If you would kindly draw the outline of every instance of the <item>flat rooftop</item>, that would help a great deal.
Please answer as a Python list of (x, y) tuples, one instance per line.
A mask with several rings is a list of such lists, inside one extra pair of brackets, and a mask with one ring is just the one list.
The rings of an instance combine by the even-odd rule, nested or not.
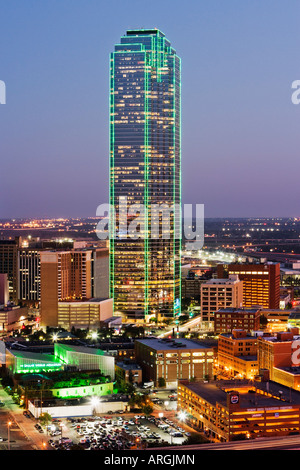
[(206, 344), (202, 344), (202, 343), (191, 340), (181, 338), (177, 340), (173, 339), (146, 338), (148, 339), (140, 339), (136, 340), (137, 343), (141, 343), (153, 349), (158, 350), (166, 350), (187, 349), (213, 349)]
[(97, 355), (101, 355), (101, 356), (105, 355), (105, 354), (102, 349), (95, 348), (83, 346), (77, 346), (66, 344), (56, 343), (55, 346), (55, 351), (56, 353), (56, 349), (62, 349), (70, 352), (86, 354)]
[(26, 359), (35, 361), (39, 362), (43, 362), (47, 361), (48, 363), (53, 362), (57, 363), (57, 360), (54, 355), (46, 354), (42, 353), (38, 353), (20, 350), (13, 349), (8, 349), (9, 353), (18, 359), (26, 360)]
[(259, 310), (259, 308), (251, 309), (237, 308), (233, 308), (229, 307), (227, 308), (222, 308), (218, 310), (217, 309), (217, 313), (230, 313), (247, 314), (252, 313), (254, 314), (258, 312)]
[[(276, 408), (285, 406), (300, 405), (300, 392), (280, 384), (272, 381), (266, 382), (251, 382), (246, 380), (236, 381), (238, 380), (230, 381), (222, 381), (206, 383), (199, 382), (191, 383), (184, 383), (182, 384), (209, 403), (215, 406), (217, 402), (226, 406), (227, 402), (227, 393), (230, 391), (238, 391), (240, 394), (240, 407), (243, 408), (248, 409), (267, 407), (272, 407)], [(260, 393), (253, 393), (253, 385), (258, 389), (269, 394), (264, 396)]]
[(117, 362), (116, 361), (116, 366), (117, 366), (125, 370), (141, 370), (141, 366), (135, 363)]

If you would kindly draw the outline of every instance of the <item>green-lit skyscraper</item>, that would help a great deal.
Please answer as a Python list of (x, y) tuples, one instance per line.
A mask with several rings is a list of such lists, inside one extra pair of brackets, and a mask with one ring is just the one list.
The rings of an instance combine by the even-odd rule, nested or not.
[[(181, 84), (181, 72), (180, 59), (163, 33), (156, 29), (140, 29), (127, 31), (111, 55), (110, 62), (110, 205), (115, 208), (114, 219), (112, 210), (110, 216), (110, 292), (114, 300), (114, 311), (124, 313), (127, 317), (142, 316), (159, 313), (165, 316), (173, 316), (180, 312), (180, 276), (181, 220), (180, 212), (181, 194), (181, 159), (180, 138), (181, 104), (180, 92)], [(123, 216), (133, 204), (140, 204), (145, 209), (136, 212), (138, 219), (133, 216), (134, 209), (125, 226)], [(138, 237), (128, 234), (128, 223), (140, 221)], [(166, 212), (158, 215), (157, 208), (177, 208), (169, 213), (169, 227), (164, 224)], [(125, 212), (119, 208), (125, 208)]]

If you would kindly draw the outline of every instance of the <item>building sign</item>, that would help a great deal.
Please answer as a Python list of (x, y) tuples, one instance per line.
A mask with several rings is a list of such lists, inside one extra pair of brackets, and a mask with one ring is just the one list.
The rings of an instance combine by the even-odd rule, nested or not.
[(231, 404), (235, 404), (239, 403), (239, 395), (237, 394), (233, 394), (230, 396), (230, 400)]

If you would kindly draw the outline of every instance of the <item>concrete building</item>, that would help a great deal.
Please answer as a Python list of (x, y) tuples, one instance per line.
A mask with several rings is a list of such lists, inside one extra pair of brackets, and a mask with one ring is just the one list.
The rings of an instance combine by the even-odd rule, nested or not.
[(141, 366), (143, 374), (143, 381), (153, 381), (157, 386), (161, 377), (165, 380), (167, 387), (176, 387), (179, 379), (184, 379), (191, 380), (192, 378), (203, 379), (206, 377), (211, 377), (213, 373), (213, 365), (214, 355), (213, 348), (192, 340), (182, 339), (178, 340), (151, 338), (135, 340), (135, 360)]
[(45, 251), (40, 253), (41, 257), (41, 326), (58, 326), (58, 303), (61, 301), (82, 300), (90, 299), (92, 291), (91, 274), (91, 251), (87, 250), (72, 250), (68, 251)]
[(73, 327), (80, 329), (99, 329), (105, 322), (113, 317), (113, 299), (105, 299), (92, 299), (85, 301), (64, 301), (58, 302), (57, 318), (57, 322), (59, 326), (66, 329), (70, 329)]
[(228, 307), (237, 308), (242, 307), (243, 299), (243, 282), (239, 280), (238, 276), (232, 275), (227, 279), (212, 279), (202, 284), (201, 285), (201, 316), (202, 322), (209, 324), (213, 324), (215, 313), (219, 309)]
[(0, 332), (8, 332), (14, 330), (20, 330), (23, 325), (27, 324), (28, 312), (28, 307), (22, 307), (14, 305), (5, 305), (0, 307)]

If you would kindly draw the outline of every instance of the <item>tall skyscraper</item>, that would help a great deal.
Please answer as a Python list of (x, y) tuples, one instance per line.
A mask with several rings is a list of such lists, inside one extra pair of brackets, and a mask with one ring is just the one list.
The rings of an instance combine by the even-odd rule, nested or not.
[[(110, 214), (110, 294), (114, 300), (114, 311), (123, 313), (128, 317), (145, 317), (154, 313), (164, 316), (173, 316), (180, 312), (180, 276), (181, 220), (180, 212), (181, 194), (181, 159), (180, 136), (181, 104), (181, 68), (180, 59), (163, 33), (157, 29), (128, 30), (111, 55), (110, 62), (110, 203), (116, 212)], [(137, 229), (139, 236), (129, 234), (129, 228), (138, 220)], [(130, 214), (124, 223), (124, 214), (128, 216), (128, 210)], [(133, 211), (128, 209), (135, 204)]]

